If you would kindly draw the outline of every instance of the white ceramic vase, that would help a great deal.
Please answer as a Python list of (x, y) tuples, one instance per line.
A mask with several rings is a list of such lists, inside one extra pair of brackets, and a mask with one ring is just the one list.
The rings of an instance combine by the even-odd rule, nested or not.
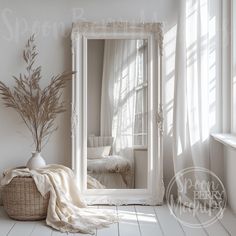
[(28, 161), (26, 167), (30, 169), (31, 170), (33, 170), (41, 168), (45, 166), (46, 164), (45, 160), (44, 159), (41, 155), (41, 153), (37, 152), (32, 152), (32, 156)]

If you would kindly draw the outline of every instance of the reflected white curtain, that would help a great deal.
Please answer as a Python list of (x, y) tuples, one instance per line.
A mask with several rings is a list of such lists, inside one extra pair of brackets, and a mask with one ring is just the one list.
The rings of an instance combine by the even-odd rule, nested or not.
[(102, 83), (101, 113), (101, 136), (111, 136), (114, 138), (113, 153), (121, 155), (129, 159), (133, 164), (133, 140), (135, 116), (136, 92), (135, 87), (137, 83), (137, 61), (136, 57), (137, 51), (137, 40), (105, 40), (103, 76)]
[[(220, 61), (220, 27), (220, 8), (221, 4), (220, 0), (181, 0), (181, 6), (178, 22), (176, 53), (176, 68), (174, 104), (173, 123), (173, 151), (174, 167), (176, 173), (188, 167), (203, 167), (209, 169), (210, 164), (209, 136), (211, 132), (218, 131), (218, 133), (221, 126), (220, 119), (220, 74), (221, 70)], [(186, 188), (186, 192), (179, 192), (179, 196), (181, 195), (182, 199), (192, 199), (193, 195)], [(178, 187), (183, 184), (181, 178), (178, 183)], [(199, 177), (193, 174), (190, 178), (195, 179)]]

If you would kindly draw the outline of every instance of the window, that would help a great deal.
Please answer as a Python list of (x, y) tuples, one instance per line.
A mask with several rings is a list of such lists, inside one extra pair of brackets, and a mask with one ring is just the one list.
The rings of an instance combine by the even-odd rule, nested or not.
[(147, 147), (147, 143), (148, 135), (147, 137), (148, 129), (148, 92), (147, 71), (147, 44), (146, 40), (137, 40), (137, 58), (136, 56), (137, 64), (137, 80), (135, 89), (136, 91), (136, 103), (135, 112), (134, 133), (134, 146), (142, 148), (146, 148)]

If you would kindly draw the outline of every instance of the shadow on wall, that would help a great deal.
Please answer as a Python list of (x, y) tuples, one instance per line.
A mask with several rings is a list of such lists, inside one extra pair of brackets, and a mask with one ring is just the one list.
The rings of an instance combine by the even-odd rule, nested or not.
[(173, 159), (172, 152), (172, 142), (173, 114), (174, 92), (175, 70), (175, 61), (176, 41), (176, 37), (177, 25), (173, 25), (165, 34), (164, 39), (164, 47), (165, 51), (164, 58), (164, 71), (163, 92), (164, 96), (163, 101), (164, 106), (163, 107), (165, 120), (164, 121), (164, 145), (163, 149), (164, 173), (164, 183), (166, 187), (174, 175)]

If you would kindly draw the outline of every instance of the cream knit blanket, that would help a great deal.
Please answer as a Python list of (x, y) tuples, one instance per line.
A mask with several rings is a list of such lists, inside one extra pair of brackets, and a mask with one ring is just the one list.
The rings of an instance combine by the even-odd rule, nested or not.
[(74, 233), (77, 232), (93, 234), (94, 233), (94, 229), (108, 226), (108, 225), (117, 221), (117, 216), (110, 211), (107, 211), (96, 209), (87, 208), (78, 190), (72, 170), (62, 165), (49, 165), (43, 168), (35, 170), (23, 169), (10, 170), (5, 172), (5, 176), (0, 183), (3, 185), (7, 185), (15, 176), (32, 176), (39, 192), (44, 196), (50, 191), (50, 196), (47, 214), (46, 224), (62, 232), (70, 232)]

